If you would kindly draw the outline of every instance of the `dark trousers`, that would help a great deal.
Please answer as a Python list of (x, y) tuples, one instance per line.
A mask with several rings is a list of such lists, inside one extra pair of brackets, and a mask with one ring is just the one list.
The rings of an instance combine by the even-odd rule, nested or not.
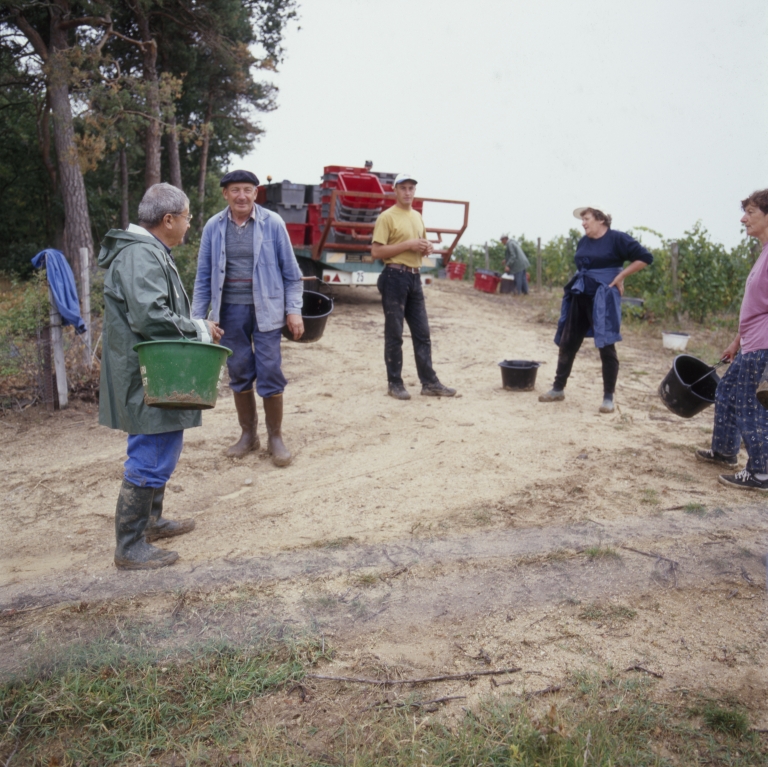
[(716, 392), (712, 450), (724, 455), (733, 456), (738, 454), (742, 438), (745, 444), (749, 458), (746, 468), (755, 473), (765, 473), (768, 469), (768, 411), (757, 401), (756, 390), (768, 362), (768, 350), (757, 350), (752, 352), (738, 353), (718, 385)]
[(438, 379), (432, 366), (430, 333), (420, 275), (385, 267), (378, 279), (378, 288), (381, 295), (385, 319), (385, 362), (389, 384), (402, 384), (403, 344), (403, 323), (407, 323), (411, 333), (418, 376), (422, 385), (436, 383)]
[[(582, 294), (573, 294), (569, 312), (564, 325), (559, 348), (558, 362), (554, 385), (554, 389), (563, 390), (570, 375), (576, 355), (587, 333), (592, 326), (593, 304), (593, 297)], [(614, 394), (619, 370), (619, 362), (615, 344), (610, 344), (599, 349), (602, 363), (602, 374), (605, 394)]]
[(221, 308), (219, 324), (224, 331), (222, 344), (234, 351), (227, 361), (231, 389), (235, 392), (240, 393), (252, 390), (255, 382), (258, 395), (267, 398), (282, 393), (287, 383), (281, 369), (281, 329), (264, 332), (259, 330), (253, 305), (228, 304), (224, 303)]
[(514, 273), (515, 283), (514, 292), (519, 295), (520, 294), (529, 295), (529, 289), (526, 270)]

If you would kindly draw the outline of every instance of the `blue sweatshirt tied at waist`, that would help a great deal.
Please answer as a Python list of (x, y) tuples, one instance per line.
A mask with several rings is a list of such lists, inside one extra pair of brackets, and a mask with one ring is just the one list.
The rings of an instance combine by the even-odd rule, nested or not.
[(592, 269), (581, 268), (571, 281), (565, 286), (560, 316), (554, 341), (558, 346), (561, 340), (563, 329), (569, 313), (574, 294), (589, 294), (588, 285), (598, 283), (593, 297), (592, 328), (586, 333), (587, 337), (594, 337), (596, 348), (602, 348), (623, 340), (620, 333), (621, 319), (621, 297), (618, 287), (607, 287), (621, 271), (621, 267), (610, 267), (606, 268)]

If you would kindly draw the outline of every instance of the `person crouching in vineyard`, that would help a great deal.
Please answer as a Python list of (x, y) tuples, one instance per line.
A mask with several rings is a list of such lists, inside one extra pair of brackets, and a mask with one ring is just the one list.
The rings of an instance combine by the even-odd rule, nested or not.
[(697, 459), (728, 468), (737, 468), (739, 449), (743, 438), (749, 458), (745, 469), (737, 473), (719, 475), (719, 481), (727, 487), (768, 492), (768, 411), (758, 402), (756, 391), (768, 363), (768, 189), (752, 193), (741, 203), (744, 214), (741, 220), (748, 236), (757, 238), (763, 246), (761, 253), (747, 277), (740, 313), (738, 334), (721, 356), (731, 362), (730, 367), (719, 383), (716, 391), (714, 425), (711, 448), (696, 450)]
[(562, 401), (565, 397), (564, 390), (577, 353), (585, 337), (593, 337), (601, 356), (604, 397), (599, 409), (600, 413), (612, 413), (614, 409), (614, 396), (619, 367), (615, 343), (620, 341), (621, 305), (625, 278), (643, 269), (654, 261), (651, 253), (628, 234), (611, 229), (611, 216), (598, 208), (591, 206), (574, 209), (574, 217), (580, 218), (586, 235), (579, 241), (574, 259), (578, 271), (565, 287), (555, 342), (559, 347), (558, 363), (552, 389), (538, 398), (542, 402)]

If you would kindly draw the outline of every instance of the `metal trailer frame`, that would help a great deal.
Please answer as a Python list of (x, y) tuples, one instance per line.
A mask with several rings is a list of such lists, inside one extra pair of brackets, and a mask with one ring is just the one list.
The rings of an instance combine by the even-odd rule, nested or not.
[[(316, 264), (317, 278), (326, 283), (341, 285), (374, 285), (383, 267), (381, 260), (375, 261), (370, 254), (372, 234), (376, 222), (349, 222), (336, 217), (336, 203), (339, 198), (356, 197), (380, 201), (395, 200), (394, 195), (390, 193), (362, 192), (333, 189), (329, 204), (329, 215), (321, 229), (320, 241), (305, 248), (295, 247), (296, 254), (303, 260), (309, 259)], [(442, 265), (447, 264), (468, 224), (469, 202), (436, 198), (417, 197), (414, 201), (463, 206), (463, 221), (460, 229), (426, 226), (427, 236), (436, 235), (429, 240), (436, 246), (434, 255), (442, 257)], [(347, 230), (354, 242), (327, 242), (333, 229)], [(360, 255), (360, 259), (352, 263), (346, 261), (346, 254)], [(432, 279), (422, 274), (422, 281), (428, 284)], [(422, 267), (422, 271), (435, 268), (436, 264)], [(442, 240), (444, 235), (452, 238), (450, 242)], [(322, 273), (321, 266), (329, 268)]]

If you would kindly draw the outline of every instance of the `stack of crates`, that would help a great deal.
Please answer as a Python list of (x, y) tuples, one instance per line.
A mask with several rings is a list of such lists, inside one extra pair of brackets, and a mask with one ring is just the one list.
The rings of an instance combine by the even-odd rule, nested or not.
[(307, 238), (307, 219), (308, 207), (305, 201), (306, 193), (306, 187), (302, 184), (294, 184), (287, 180), (280, 182), (266, 185), (264, 207), (277, 213), (284, 220), (292, 244), (302, 246), (306, 244)]
[[(326, 166), (324, 170), (321, 200), (320, 218), (323, 222), (331, 216), (330, 203), (333, 190), (360, 192), (372, 192), (381, 194), (384, 190), (378, 178), (363, 168), (336, 166)], [(338, 222), (361, 223), (374, 223), (382, 211), (382, 200), (340, 195), (336, 199), (334, 217)], [(336, 226), (329, 241), (344, 243), (358, 243), (362, 241), (353, 233), (354, 227), (344, 227)]]

